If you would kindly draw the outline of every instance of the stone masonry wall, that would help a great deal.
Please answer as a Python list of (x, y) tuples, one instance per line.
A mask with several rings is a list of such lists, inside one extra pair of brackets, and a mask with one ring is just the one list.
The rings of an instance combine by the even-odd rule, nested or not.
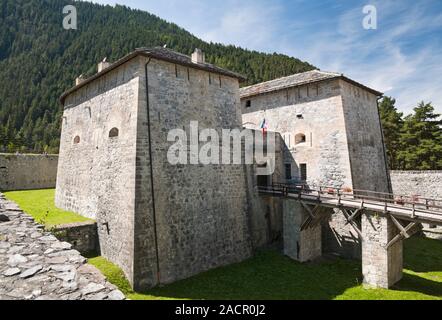
[(73, 248), (83, 254), (98, 253), (100, 248), (99, 247), (99, 243), (97, 225), (94, 221), (89, 222), (77, 223), (63, 225), (59, 225), (52, 231), (60, 241), (63, 241), (71, 244)]
[(390, 172), (393, 190), (395, 194), (412, 196), (410, 195), (419, 195), (426, 198), (437, 199), (442, 199), (442, 171), (392, 171)]
[[(269, 130), (280, 133), (284, 140), (287, 148), (285, 154), (285, 164), (292, 164), (292, 178), (300, 178), (299, 164), (307, 164), (307, 181), (310, 186), (322, 185), (340, 187), (352, 187), (352, 181), (347, 143), (347, 139), (339, 82), (335, 81), (325, 81), (317, 84), (282, 90), (266, 94), (242, 99), (243, 125), (251, 129), (259, 129), (259, 125), (263, 119), (268, 120)], [(306, 143), (295, 144), (297, 134), (304, 134), (306, 138)], [(247, 108), (246, 103), (250, 99), (251, 107)], [(297, 117), (302, 114), (302, 118)]]
[[(136, 173), (136, 145), (139, 80), (140, 65), (138, 60), (134, 59), (74, 92), (66, 98), (61, 138), (59, 166), (57, 182), (56, 203), (58, 207), (78, 213), (97, 221), (102, 255), (122, 268), (130, 282), (133, 284), (135, 183)], [(119, 131), (118, 137), (110, 137), (109, 132), (116, 127)]]
[(399, 241), (394, 244), (390, 248), (386, 248), (387, 244), (398, 234), (398, 230), (394, 225), (390, 218), (380, 215), (368, 213), (362, 215), (362, 232), (364, 236), (362, 243), (362, 270), (365, 284), (372, 287), (378, 287), (388, 289), (402, 278), (403, 260), (403, 241)]
[(56, 155), (28, 155), (0, 154), (0, 190), (3, 191), (26, 190), (55, 188), (56, 183), (58, 156)]
[(382, 136), (382, 130), (377, 105), (377, 96), (367, 91), (353, 85), (340, 79), (347, 137), (352, 173), (353, 189), (360, 190), (367, 190), (379, 192), (390, 192), (389, 179), (389, 173), (386, 167), (386, 161)]
[[(209, 269), (241, 261), (251, 256), (251, 242), (247, 214), (246, 174), (243, 165), (171, 165), (167, 159), (168, 148), (174, 143), (167, 142), (168, 130), (184, 128), (188, 136), (190, 121), (199, 121), (199, 129), (212, 128), (216, 130), (227, 129), (241, 129), (241, 117), (239, 105), (238, 80), (202, 71), (152, 59), (148, 66), (149, 94), (153, 176), (149, 178), (147, 172), (143, 174), (144, 184), (149, 179), (153, 179), (158, 250), (159, 280), (163, 284), (189, 277)], [(149, 261), (152, 252), (144, 245), (147, 241), (143, 235), (136, 231), (136, 242), (147, 250), (138, 257), (142, 274), (149, 273)], [(144, 230), (150, 226), (151, 217), (141, 212), (137, 212), (137, 228)], [(144, 194), (136, 200), (148, 206), (150, 194)], [(148, 132), (144, 131), (139, 138), (146, 141)], [(139, 150), (144, 154), (149, 150)]]

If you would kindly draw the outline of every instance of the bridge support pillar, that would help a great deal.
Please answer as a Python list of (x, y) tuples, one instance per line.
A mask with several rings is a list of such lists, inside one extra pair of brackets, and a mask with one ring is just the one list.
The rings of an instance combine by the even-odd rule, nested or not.
[(382, 288), (388, 289), (401, 280), (403, 268), (403, 242), (401, 239), (388, 247), (391, 242), (399, 233), (390, 217), (369, 212), (362, 214), (362, 268), (364, 283), (367, 287)]
[[(315, 208), (311, 207), (304, 207), (300, 202), (289, 200), (283, 200), (283, 222), (284, 254), (293, 259), (300, 262), (305, 262), (314, 260), (322, 256), (322, 251), (321, 234), (322, 234), (320, 221), (316, 219), (311, 219), (315, 214)], [(309, 226), (306, 226), (306, 221), (310, 221)]]

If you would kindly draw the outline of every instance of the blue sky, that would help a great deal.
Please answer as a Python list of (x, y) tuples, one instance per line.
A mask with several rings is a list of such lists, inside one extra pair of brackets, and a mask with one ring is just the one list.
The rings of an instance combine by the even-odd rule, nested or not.
[[(323, 70), (339, 72), (396, 98), (398, 108), (408, 114), (419, 101), (432, 102), (438, 112), (442, 114), (442, 0), (384, 0), (380, 1), (368, 0), (226, 0), (220, 1), (204, 0), (94, 0), (93, 2), (112, 5), (118, 3), (150, 12), (179, 25), (204, 40), (236, 45), (247, 48), (271, 53), (275, 52), (282, 53), (308, 61)], [(367, 3), (377, 7), (378, 30), (366, 30), (361, 26), (365, 15), (362, 10)]]

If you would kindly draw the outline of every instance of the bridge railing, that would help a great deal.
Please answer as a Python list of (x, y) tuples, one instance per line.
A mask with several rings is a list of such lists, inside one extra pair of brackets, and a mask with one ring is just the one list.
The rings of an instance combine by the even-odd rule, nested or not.
[(381, 203), (387, 207), (404, 208), (409, 208), (414, 212), (415, 210), (436, 211), (442, 212), (442, 200), (438, 199), (432, 199), (423, 197), (416, 195), (400, 195), (364, 190), (352, 190), (348, 188), (341, 188), (321, 186), (316, 188), (312, 188), (305, 185), (293, 185), (281, 183), (275, 183), (269, 186), (259, 187), (259, 191), (276, 196), (284, 196), (297, 197), (307, 199), (320, 201), (327, 200), (338, 200), (338, 203), (345, 200), (359, 201), (362, 203), (379, 205)]

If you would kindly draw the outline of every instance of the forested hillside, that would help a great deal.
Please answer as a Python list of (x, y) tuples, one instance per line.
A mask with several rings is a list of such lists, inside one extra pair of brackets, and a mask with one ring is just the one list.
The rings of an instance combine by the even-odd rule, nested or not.
[[(121, 6), (112, 7), (68, 0), (0, 0), (0, 150), (28, 152), (58, 152), (59, 137), (62, 109), (58, 102), (60, 94), (73, 85), (74, 79), (81, 73), (89, 75), (95, 72), (97, 63), (107, 56), (111, 62), (139, 47), (167, 46), (177, 51), (190, 54), (197, 46), (205, 51), (207, 61), (246, 75), (248, 79), (248, 85), (295, 73), (311, 70), (313, 66), (297, 59), (275, 53), (270, 55), (246, 50), (236, 47), (204, 42), (178, 26), (167, 22), (151, 14)], [(62, 26), (63, 17), (62, 8), (69, 4), (74, 4), (78, 11), (78, 30), (64, 30)]]

